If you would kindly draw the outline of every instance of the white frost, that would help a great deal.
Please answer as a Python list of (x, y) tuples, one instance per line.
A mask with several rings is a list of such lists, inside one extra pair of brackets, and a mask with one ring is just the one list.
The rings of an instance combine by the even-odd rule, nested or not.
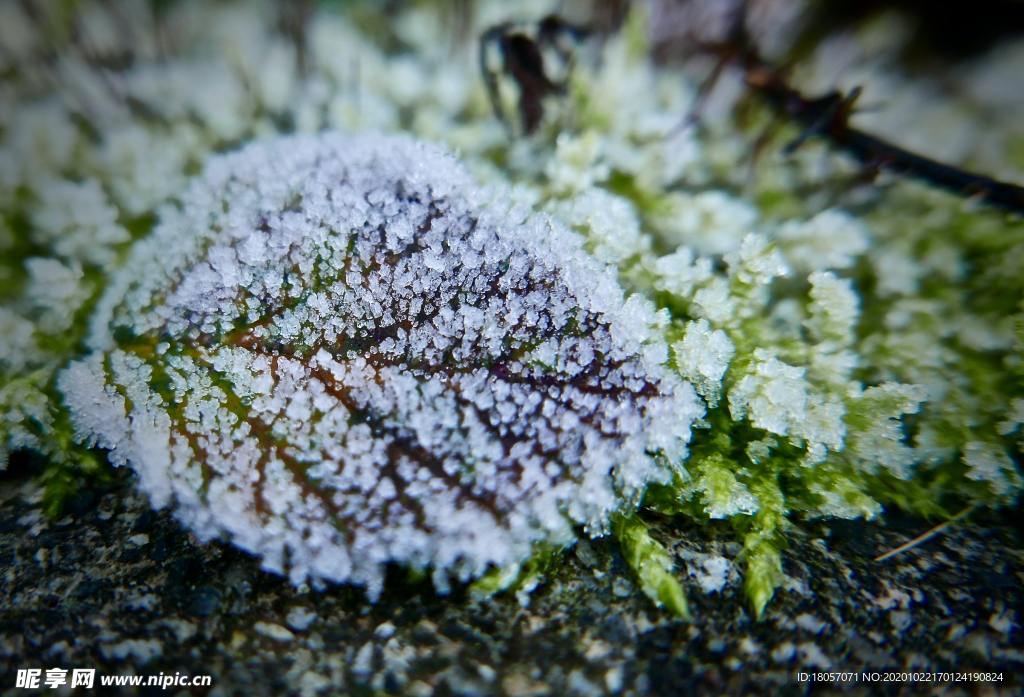
[(669, 371), (660, 318), (647, 301), (626, 300), (611, 271), (584, 251), (582, 239), (545, 217), (513, 218), (495, 213), (455, 159), (439, 148), (401, 137), (325, 135), (260, 141), (212, 161), (175, 207), (165, 208), (154, 235), (138, 243), (98, 304), (88, 343), (95, 354), (65, 371), (60, 383), (81, 436), (113, 449), (112, 461), (131, 464), (156, 506), (173, 501), (178, 517), (205, 539), (219, 534), (263, 558), (264, 568), (288, 574), (295, 584), (309, 578), (360, 583), (375, 597), (387, 562), (433, 568), (436, 587), (523, 560), (537, 541), (565, 542), (577, 523), (595, 535), (607, 532), (610, 513), (634, 502), (647, 484), (668, 479), (666, 463), (682, 459), (690, 425), (702, 410), (693, 388)]

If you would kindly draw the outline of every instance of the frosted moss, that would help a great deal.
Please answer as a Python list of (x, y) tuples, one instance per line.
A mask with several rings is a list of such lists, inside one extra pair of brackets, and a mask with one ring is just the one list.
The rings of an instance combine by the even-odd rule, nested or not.
[(88, 341), (93, 354), (61, 375), (60, 384), (80, 436), (111, 450), (112, 461), (133, 467), (155, 506), (173, 505), (179, 518), (203, 539), (223, 534), (299, 584), (307, 578), (360, 583), (377, 596), (386, 562), (433, 568), (436, 586), (523, 561), (536, 543), (568, 543), (578, 523), (594, 535), (607, 532), (613, 512), (635, 505), (647, 484), (667, 481), (683, 454), (691, 422), (704, 411), (692, 388), (664, 365), (669, 355), (651, 304), (625, 299), (614, 277), (581, 249), (581, 240), (552, 220), (485, 200), (456, 161), (440, 149), (404, 137), (325, 135), (267, 140), (212, 160), (175, 208), (165, 208), (154, 234), (138, 244), (99, 302)]

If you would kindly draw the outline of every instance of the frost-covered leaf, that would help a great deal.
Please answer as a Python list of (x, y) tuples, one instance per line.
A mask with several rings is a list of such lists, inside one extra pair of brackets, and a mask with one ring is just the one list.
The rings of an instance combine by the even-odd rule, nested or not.
[(69, 368), (59, 380), (81, 435), (111, 450), (114, 462), (132, 465), (155, 505), (173, 503), (180, 518), (204, 539), (220, 534), (262, 557), (264, 566), (300, 581), (307, 578), (356, 582), (379, 594), (385, 562), (435, 568), (434, 581), (443, 591), (450, 576), (469, 578), (523, 561), (537, 543), (565, 543), (580, 523), (592, 534), (606, 533), (612, 513), (634, 503), (648, 482), (666, 481), (702, 408), (692, 388), (666, 366), (667, 352), (653, 307), (635, 298), (625, 301), (613, 275), (583, 251), (580, 238), (544, 217), (529, 216), (485, 200), (451, 155), (404, 137), (326, 135), (262, 141), (212, 161), (175, 207), (167, 207), (153, 236), (139, 243), (100, 301), (89, 340), (93, 355)]

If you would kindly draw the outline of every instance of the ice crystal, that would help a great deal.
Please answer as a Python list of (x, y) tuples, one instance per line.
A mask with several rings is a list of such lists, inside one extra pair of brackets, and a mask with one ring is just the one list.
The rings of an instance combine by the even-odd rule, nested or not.
[(756, 210), (746, 203), (718, 191), (710, 191), (693, 195), (681, 193), (666, 196), (665, 206), (653, 223), (658, 232), (674, 246), (684, 245), (705, 254), (723, 254), (736, 248), (745, 235), (751, 231), (757, 218)]
[(702, 319), (688, 324), (683, 340), (673, 345), (678, 371), (695, 385), (697, 390), (710, 406), (717, 405), (722, 381), (734, 352), (734, 347), (726, 333), (720, 330), (712, 331), (706, 320)]
[(535, 543), (570, 541), (576, 523), (595, 535), (607, 531), (611, 514), (635, 501), (646, 484), (665, 480), (684, 452), (690, 424), (702, 411), (693, 389), (664, 365), (668, 354), (651, 304), (625, 299), (613, 275), (582, 250), (582, 239), (548, 218), (488, 203), (454, 159), (439, 148), (403, 137), (328, 134), (266, 140), (213, 160), (175, 207), (166, 207), (154, 235), (139, 243), (100, 300), (89, 339), (92, 355), (67, 370), (59, 380), (79, 433), (111, 451), (112, 461), (133, 466), (155, 506), (173, 503), (179, 517), (202, 538), (223, 534), (297, 583), (307, 578), (357, 582), (377, 595), (387, 561), (435, 569), (435, 583), (444, 590), (449, 576), (467, 578), (526, 559)]

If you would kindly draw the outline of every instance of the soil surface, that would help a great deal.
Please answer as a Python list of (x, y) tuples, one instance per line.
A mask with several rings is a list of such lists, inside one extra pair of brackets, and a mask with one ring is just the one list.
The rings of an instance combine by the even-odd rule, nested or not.
[[(524, 695), (842, 694), (1021, 694), (1024, 681), (1024, 546), (1019, 522), (1009, 514), (979, 513), (934, 540), (878, 564), (871, 559), (930, 527), (926, 522), (891, 516), (880, 522), (813, 522), (794, 528), (784, 566), (787, 579), (759, 623), (749, 616), (735, 559), (739, 551), (728, 526), (696, 526), (684, 520), (652, 519), (653, 533), (673, 550), (679, 573), (686, 581), (693, 621), (675, 620), (656, 608), (638, 591), (613, 540), (580, 541), (522, 604), (514, 594), (476, 601), (464, 590), (439, 598), (428, 583), (394, 569), (381, 599), (371, 605), (357, 588), (294, 588), (286, 580), (262, 571), (257, 560), (225, 544), (201, 545), (165, 511), (153, 512), (125, 472), (103, 491), (83, 490), (60, 519), (50, 520), (40, 511), (41, 492), (29, 477), (7, 473), (0, 486), (0, 693), (31, 694), (15, 687), (17, 668), (97, 668), (97, 687), (77, 694), (110, 694), (116, 691), (98, 686), (99, 675), (211, 675), (213, 685), (196, 693), (256, 696), (281, 694)], [(798, 681), (798, 672), (985, 671), (1001, 675), (1001, 682), (815, 683)], [(189, 691), (174, 687), (133, 692), (170, 695)]]

